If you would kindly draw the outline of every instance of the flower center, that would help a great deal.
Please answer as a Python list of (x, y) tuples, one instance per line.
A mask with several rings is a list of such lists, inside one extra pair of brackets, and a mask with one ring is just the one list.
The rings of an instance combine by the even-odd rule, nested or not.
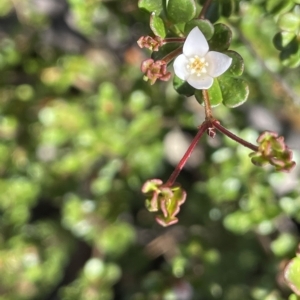
[(187, 65), (187, 69), (190, 70), (191, 74), (197, 74), (195, 75), (200, 76), (204, 73), (207, 73), (207, 71), (206, 67), (208, 66), (208, 62), (206, 61), (204, 57), (200, 57), (196, 55), (193, 57), (189, 58), (189, 62)]

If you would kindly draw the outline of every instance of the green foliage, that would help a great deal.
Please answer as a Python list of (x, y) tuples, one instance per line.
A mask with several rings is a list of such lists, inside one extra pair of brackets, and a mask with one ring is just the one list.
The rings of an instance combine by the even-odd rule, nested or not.
[(194, 95), (195, 93), (195, 89), (192, 87), (185, 81), (181, 79), (175, 75), (174, 74), (173, 80), (173, 84), (174, 88), (177, 92), (178, 93), (182, 95), (189, 96), (187, 97)]
[[(216, 1), (218, 0), (213, 0), (205, 16), (213, 22), (215, 22), (222, 16), (226, 17), (227, 18), (231, 16), (236, 10), (238, 6), (238, 0), (224, 0)], [(205, 3), (205, 0), (200, 0), (200, 3), (203, 4)]]
[(284, 2), (276, 7), (281, 7), (279, 12), (279, 17), (277, 22), (278, 26), (281, 31), (277, 33), (274, 37), (274, 44), (277, 49), (281, 51), (280, 56), (283, 65), (292, 68), (299, 66), (300, 62), (300, 47), (299, 36), (300, 16), (298, 7), (291, 1), (286, 1), (282, 7), (280, 6)]
[(300, 279), (299, 275), (300, 269), (300, 259), (299, 254), (298, 256), (292, 259), (285, 268), (285, 272), (284, 273), (285, 279), (294, 292), (298, 295), (300, 295)]
[(300, 25), (300, 19), (298, 15), (294, 13), (287, 13), (285, 14), (280, 16), (279, 20), (278, 21), (278, 26), (279, 26), (281, 30), (286, 31), (291, 31), (289, 32), (296, 31), (297, 31)]
[(184, 31), (185, 35), (187, 36), (190, 31), (197, 26), (201, 31), (207, 40), (209, 40), (213, 37), (215, 28), (214, 27), (208, 20), (197, 19), (193, 19), (185, 24)]
[[(68, 6), (58, 1), (47, 1), (46, 9), (41, 2), (0, 0), (0, 241), (0, 298), (4, 300), (59, 299), (118, 299), (123, 300), (174, 299), (186, 292), (193, 299), (255, 300), (270, 299), (299, 299), (296, 289), (290, 290), (282, 282), (281, 266), (291, 259), (284, 272), (292, 288), (299, 285), (299, 260), (294, 254), (299, 240), (296, 224), (300, 222), (299, 173), (279, 174), (272, 169), (255, 167), (249, 158), (249, 150), (218, 134), (214, 139), (202, 139), (190, 164), (178, 178), (188, 195), (184, 205), (179, 207), (183, 199), (182, 189), (175, 189), (175, 198), (160, 204), (159, 216), (166, 222), (179, 218), (179, 223), (170, 228), (163, 228), (155, 224), (154, 216), (148, 212), (140, 188), (149, 177), (166, 179), (172, 171), (176, 152), (203, 121), (204, 108), (193, 97), (186, 99), (181, 95), (192, 96), (195, 90), (174, 76), (175, 92), (171, 81), (151, 86), (142, 80), (139, 63), (146, 57), (134, 42), (149, 29), (149, 19), (152, 12), (152, 30), (162, 37), (184, 37), (196, 25), (202, 30), (212, 49), (225, 53), (233, 58), (232, 67), (215, 81), (209, 92), (216, 117), (236, 134), (254, 143), (259, 134), (259, 120), (249, 122), (254, 108), (263, 106), (273, 115), (280, 115), (279, 130), (291, 136), (286, 141), (296, 148), (299, 123), (299, 112), (296, 95), (300, 94), (297, 69), (286, 69), (285, 65), (295, 67), (298, 63), (297, 1), (213, 1), (204, 18), (195, 20), (202, 9), (203, 1), (172, 1), (150, 0), (125, 1), (119, 6), (113, 1), (89, 1), (67, 0)], [(178, 42), (165, 45), (151, 55), (153, 59), (161, 59), (183, 44)], [(172, 145), (168, 137), (174, 127), (185, 137)], [(229, 108), (242, 103), (249, 88), (248, 104), (236, 109)], [(285, 59), (280, 61), (272, 40), (273, 35), (275, 44)], [(299, 164), (299, 151), (295, 150), (294, 158)], [(171, 62), (167, 69), (172, 72)]]
[(275, 14), (279, 14), (284, 13), (288, 11), (293, 7), (294, 3), (294, 1), (292, 0), (283, 1), (277, 0), (267, 0), (266, 8), (268, 12)]
[(155, 35), (160, 37), (163, 38), (166, 36), (166, 31), (164, 23), (162, 19), (154, 14), (152, 14), (150, 18), (150, 27), (153, 32)]
[(163, 7), (162, 1), (160, 0), (139, 0), (138, 4), (139, 8), (144, 9), (151, 13), (151, 12), (160, 13)]
[(228, 49), (230, 45), (232, 38), (232, 33), (230, 29), (226, 25), (222, 24), (218, 24), (214, 25), (214, 33), (212, 37), (209, 41), (209, 44), (210, 50), (219, 51), (224, 51)]
[(195, 17), (196, 11), (196, 5), (195, 0), (169, 0), (164, 2), (166, 2), (166, 10), (169, 20), (176, 24), (180, 23), (184, 23), (189, 21), (193, 18)]

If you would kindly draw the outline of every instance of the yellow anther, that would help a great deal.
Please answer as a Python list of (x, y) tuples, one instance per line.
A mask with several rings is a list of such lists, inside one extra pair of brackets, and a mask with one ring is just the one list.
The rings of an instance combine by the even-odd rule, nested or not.
[(186, 67), (190, 70), (191, 74), (195, 74), (198, 76), (202, 76), (200, 75), (207, 72), (206, 66), (207, 68), (208, 64), (205, 59), (206, 58), (198, 58), (200, 57), (196, 55), (193, 57), (189, 58), (189, 62)]

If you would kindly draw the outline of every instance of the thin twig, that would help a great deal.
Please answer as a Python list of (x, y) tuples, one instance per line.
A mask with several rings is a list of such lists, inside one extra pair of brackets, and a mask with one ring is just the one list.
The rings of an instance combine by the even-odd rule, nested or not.
[(183, 46), (182, 48), (182, 46), (178, 48), (168, 54), (163, 58), (162, 57), (162, 61), (164, 61), (168, 64), (171, 61), (181, 53), (182, 53)]
[(213, 0), (206, 0), (199, 15), (198, 19), (205, 19), (205, 15), (212, 1)]
[(249, 142), (248, 142), (241, 138), (237, 136), (228, 130), (219, 123), (219, 121), (215, 120), (213, 120), (212, 123), (215, 128), (233, 140), (246, 147), (256, 152), (258, 151), (258, 146), (255, 145)]
[(206, 121), (202, 123), (196, 135), (192, 141), (189, 147), (180, 161), (171, 175), (167, 181), (165, 185), (166, 186), (170, 187), (171, 186), (174, 184), (176, 179), (186, 163), (203, 134), (204, 134), (209, 127), (210, 126), (210, 122)]
[(174, 38), (170, 37), (172, 38), (166, 38), (163, 40), (163, 44), (172, 43), (182, 43), (187, 39), (184, 37), (172, 37)]
[(208, 91), (206, 90), (202, 90), (203, 100), (204, 98), (204, 104), (206, 120), (211, 120), (213, 119), (211, 105), (209, 99)]

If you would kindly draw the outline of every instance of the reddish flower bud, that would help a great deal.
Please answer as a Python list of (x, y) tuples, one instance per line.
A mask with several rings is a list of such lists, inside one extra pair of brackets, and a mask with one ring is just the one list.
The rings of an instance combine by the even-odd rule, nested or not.
[(146, 81), (150, 80), (151, 85), (155, 83), (157, 79), (164, 81), (168, 81), (171, 77), (171, 73), (167, 71), (167, 66), (166, 62), (161, 60), (155, 61), (152, 59), (148, 59), (144, 61), (143, 61), (141, 65), (141, 71), (146, 74), (144, 78)]
[(250, 153), (251, 160), (255, 165), (262, 166), (268, 163), (274, 166), (277, 171), (282, 171), (289, 172), (295, 167), (296, 163), (292, 159), (293, 155), (291, 150), (287, 146), (284, 142), (284, 137), (278, 137), (278, 133), (266, 131), (260, 135), (257, 140), (259, 144), (257, 152)]
[(164, 40), (161, 38), (157, 36), (156, 36), (153, 38), (149, 36), (142, 36), (137, 42), (138, 46), (141, 48), (148, 48), (152, 51), (158, 51), (159, 49), (163, 44)]

